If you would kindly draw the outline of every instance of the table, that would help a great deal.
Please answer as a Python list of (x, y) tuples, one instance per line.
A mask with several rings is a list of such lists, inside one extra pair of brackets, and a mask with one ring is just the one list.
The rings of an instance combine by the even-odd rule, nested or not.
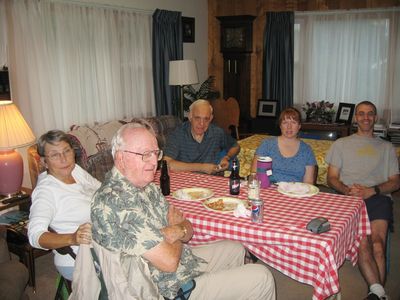
[[(241, 149), (238, 155), (238, 159), (240, 163), (240, 177), (246, 177), (250, 174), (252, 161), (256, 150), (261, 143), (264, 139), (274, 137), (267, 135), (256, 134), (242, 140), (239, 140), (238, 143), (240, 145)], [(310, 145), (314, 153), (317, 162), (318, 168), (317, 184), (326, 185), (327, 187), (327, 181), (326, 181), (328, 165), (325, 161), (325, 157), (330, 147), (334, 141), (325, 140), (305, 139), (300, 139), (309, 145)], [(399, 158), (400, 156), (400, 147), (396, 147), (396, 151)]]
[[(193, 224), (194, 234), (191, 244), (196, 245), (227, 239), (239, 241), (265, 263), (297, 281), (314, 286), (313, 299), (322, 299), (339, 292), (338, 268), (343, 264), (346, 257), (356, 264), (359, 244), (362, 237), (370, 233), (370, 226), (364, 202), (361, 198), (334, 194), (320, 193), (312, 197), (300, 198), (290, 198), (279, 193), (275, 187), (261, 190), (261, 197), (264, 201), (264, 224), (253, 223), (247, 218), (237, 218), (230, 214), (219, 213), (208, 210), (198, 201), (188, 201), (176, 200), (171, 196), (167, 196), (168, 201), (184, 211), (185, 215)], [(214, 190), (214, 196), (229, 196), (228, 178), (192, 173), (182, 173), (170, 172), (171, 182), (171, 193), (179, 188), (192, 187), (206, 187)], [(308, 232), (305, 227), (309, 220), (317, 216), (327, 217), (331, 224), (331, 231), (318, 235)], [(242, 188), (238, 198), (247, 199), (247, 188)], [(159, 183), (157, 175), (154, 182)]]
[[(29, 280), (28, 284), (32, 287), (34, 291), (36, 290), (35, 273), (35, 258), (42, 256), (51, 252), (50, 250), (45, 250), (34, 248), (30, 245), (27, 235), (27, 230), (24, 226), (20, 226), (19, 227), (17, 223), (16, 226), (11, 225), (7, 225), (7, 244), (10, 251), (18, 256), (20, 261), (26, 266), (29, 272)], [(0, 205), (0, 211), (13, 207), (18, 205), (20, 210), (29, 211), (31, 203), (31, 189), (25, 188), (21, 188), (26, 194), (22, 196), (16, 197), (15, 200), (8, 204)]]

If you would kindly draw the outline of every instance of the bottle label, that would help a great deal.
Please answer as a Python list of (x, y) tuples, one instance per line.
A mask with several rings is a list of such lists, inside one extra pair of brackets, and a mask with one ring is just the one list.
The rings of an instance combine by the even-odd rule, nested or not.
[(234, 179), (230, 181), (230, 193), (233, 194), (238, 194), (240, 190), (240, 179)]

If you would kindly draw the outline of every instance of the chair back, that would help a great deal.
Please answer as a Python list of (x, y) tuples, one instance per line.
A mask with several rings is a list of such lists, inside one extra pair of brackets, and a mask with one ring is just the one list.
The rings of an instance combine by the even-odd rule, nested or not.
[(213, 113), (214, 117), (213, 122), (218, 126), (222, 128), (226, 133), (231, 135), (238, 140), (239, 136), (238, 129), (239, 125), (240, 109), (238, 101), (235, 98), (231, 97), (226, 100), (221, 98), (211, 101), (210, 101), (213, 108)]

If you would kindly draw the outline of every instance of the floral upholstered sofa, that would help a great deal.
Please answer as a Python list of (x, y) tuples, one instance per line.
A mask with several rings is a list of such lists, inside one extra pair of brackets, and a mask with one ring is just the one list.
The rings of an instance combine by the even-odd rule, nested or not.
[[(71, 138), (76, 155), (76, 162), (85, 169), (92, 175), (100, 181), (103, 181), (107, 172), (113, 167), (113, 161), (111, 151), (111, 139), (120, 127), (125, 124), (139, 120), (145, 120), (150, 124), (156, 134), (159, 146), (162, 150), (165, 145), (167, 136), (171, 132), (181, 123), (180, 119), (171, 115), (165, 115), (161, 116), (144, 118), (134, 118), (112, 121), (100, 124), (98, 123), (91, 126), (83, 125), (73, 125), (67, 133)], [(38, 175), (46, 169), (40, 162), (40, 158), (37, 152), (37, 144), (28, 148), (28, 159), (32, 188), (36, 186)]]

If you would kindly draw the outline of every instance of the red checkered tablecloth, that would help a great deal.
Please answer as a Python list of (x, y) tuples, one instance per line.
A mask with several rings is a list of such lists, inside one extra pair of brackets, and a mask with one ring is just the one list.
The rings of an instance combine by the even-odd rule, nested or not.
[[(205, 208), (200, 201), (187, 201), (177, 200), (170, 196), (167, 197), (168, 201), (184, 211), (185, 215), (192, 223), (194, 230), (194, 235), (191, 241), (192, 246), (224, 239), (239, 241), (265, 263), (297, 281), (314, 286), (313, 299), (322, 299), (339, 292), (338, 269), (347, 257), (355, 264), (357, 260), (357, 254), (360, 238), (370, 233), (370, 226), (364, 202), (361, 198), (325, 193), (320, 193), (312, 197), (298, 198), (291, 198), (279, 193), (275, 187), (261, 190), (261, 197), (264, 201), (264, 222), (260, 224), (253, 223), (247, 218), (237, 218), (230, 214), (214, 212)], [(204, 187), (212, 189), (216, 197), (229, 196), (228, 178), (192, 173), (177, 173), (171, 172), (171, 193), (179, 188), (198, 187)], [(320, 216), (327, 218), (332, 226), (330, 231), (319, 235), (311, 233), (305, 229), (306, 224), (313, 218)], [(238, 198), (247, 199), (247, 188), (243, 187)], [(155, 180), (158, 184), (158, 175)]]

